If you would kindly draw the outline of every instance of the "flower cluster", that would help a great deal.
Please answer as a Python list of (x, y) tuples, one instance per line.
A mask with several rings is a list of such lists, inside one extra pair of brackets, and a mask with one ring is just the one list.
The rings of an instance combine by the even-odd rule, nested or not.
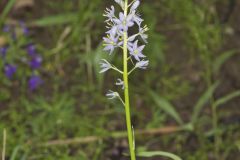
[[(9, 36), (12, 43), (5, 44), (5, 45), (0, 47), (0, 57), (2, 61), (2, 65), (5, 76), (10, 80), (14, 78), (14, 77), (18, 71), (19, 70), (23, 69), (25, 73), (29, 72), (26, 70), (30, 70), (28, 77), (28, 86), (30, 90), (34, 90), (38, 88), (43, 82), (41, 78), (37, 73), (41, 66), (42, 62), (42, 56), (38, 53), (34, 44), (28, 42), (26, 46), (26, 44), (18, 43), (18, 37), (20, 39), (19, 41), (23, 41), (21, 38), (16, 36), (16, 31), (14, 27), (6, 25), (5, 27), (4, 25), (3, 31), (6, 36)], [(29, 34), (29, 31), (25, 24), (26, 23), (20, 22), (19, 25), (21, 29), (21, 32), (23, 36), (23, 39), (30, 39), (28, 38)], [(17, 51), (14, 49), (16, 46), (20, 46)], [(19, 65), (22, 68), (18, 67), (18, 66), (19, 62), (25, 65)], [(25, 53), (24, 55), (18, 54), (21, 52)], [(14, 47), (11, 45), (15, 45)], [(25, 67), (23, 66), (27, 66), (27, 68)]]
[[(133, 1), (128, 15), (124, 15), (124, 13), (120, 12), (118, 18), (115, 14), (115, 10), (114, 6), (111, 6), (111, 8), (107, 8), (104, 15), (107, 19), (107, 21), (106, 19), (108, 31), (106, 32), (107, 36), (103, 38), (105, 47), (104, 50), (109, 52), (109, 55), (113, 53), (114, 49), (118, 47), (121, 48), (123, 47), (123, 36), (124, 32), (128, 34), (129, 34), (129, 29), (137, 25), (138, 33), (131, 35), (126, 35), (129, 37), (128, 40), (128, 48), (130, 56), (134, 57), (137, 61), (141, 61), (142, 58), (145, 58), (145, 56), (142, 52), (145, 46), (146, 45), (138, 45), (138, 41), (137, 39), (139, 35), (145, 44), (147, 41), (148, 36), (144, 33), (149, 29), (146, 26), (142, 27), (142, 24), (143, 20), (137, 12), (136, 10), (140, 4), (140, 0), (136, 0), (134, 1)], [(123, 0), (115, 0), (115, 2), (119, 4), (124, 11), (124, 4)]]
[[(107, 24), (107, 28), (106, 37), (103, 38), (104, 44), (104, 51), (107, 51), (111, 55), (116, 48), (124, 49), (124, 35), (128, 36), (127, 37), (127, 42), (125, 42), (127, 45), (128, 55), (128, 59), (131, 60), (134, 65), (133, 69), (129, 73), (129, 74), (133, 71), (138, 68), (142, 69), (146, 69), (149, 63), (149, 61), (145, 59), (147, 57), (143, 53), (145, 46), (144, 44), (141, 45), (140, 43), (147, 43), (148, 36), (144, 33), (148, 30), (147, 26), (143, 26), (143, 20), (137, 12), (137, 10), (140, 4), (140, 0), (133, 0), (127, 7), (128, 12), (126, 15), (125, 8), (125, 2), (122, 0), (114, 0), (121, 7), (122, 11), (121, 10), (117, 16), (114, 6), (107, 8), (104, 15), (108, 19), (105, 21)], [(110, 64), (107, 60), (103, 59), (101, 63), (101, 69), (100, 73), (106, 72), (107, 70), (112, 69), (122, 73), (122, 72), (114, 66)], [(118, 97), (118, 94), (110, 90), (107, 95), (109, 98)], [(121, 86), (124, 90), (124, 82), (119, 78), (115, 85)], [(137, 30), (137, 33), (133, 34), (129, 32)]]

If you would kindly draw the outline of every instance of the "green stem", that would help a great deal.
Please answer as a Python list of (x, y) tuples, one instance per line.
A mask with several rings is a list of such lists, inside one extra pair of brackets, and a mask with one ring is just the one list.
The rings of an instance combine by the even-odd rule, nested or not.
[(131, 69), (128, 74), (129, 75), (136, 69), (136, 65), (133, 69), (132, 67), (132, 71)]
[(2, 156), (2, 160), (5, 160), (6, 144), (6, 139), (7, 135), (6, 130), (5, 128), (3, 131), (3, 143)]
[(119, 69), (114, 66), (112, 66), (112, 69), (120, 73), (121, 74), (123, 74), (123, 72), (119, 70)]
[[(123, 51), (123, 72), (124, 88), (125, 106), (126, 121), (128, 137), (129, 147), (130, 152), (131, 160), (136, 160), (135, 151), (133, 135), (131, 120), (130, 105), (129, 100), (129, 96), (128, 79), (128, 55), (127, 46), (128, 36), (127, 32), (124, 32), (124, 37), (123, 35), (124, 40)], [(126, 18), (127, 15), (128, 9), (128, 0), (125, 0), (124, 14)]]
[(216, 106), (212, 105), (212, 121), (214, 132), (214, 141), (215, 155), (216, 159), (220, 160), (219, 150), (220, 140), (219, 134), (218, 131), (218, 118), (216, 108)]
[[(218, 116), (217, 112), (215, 104), (214, 106), (215, 101), (214, 97), (212, 94), (210, 101), (211, 108), (212, 112), (212, 124), (214, 132), (214, 154), (216, 159), (219, 160), (220, 160), (220, 156), (219, 152), (220, 148), (220, 143), (221, 139), (218, 132)], [(211, 60), (210, 62), (211, 57), (209, 57), (209, 54), (206, 54), (206, 63), (207, 61), (206, 68), (206, 76), (208, 88), (211, 86), (212, 86), (212, 75), (211, 64)]]

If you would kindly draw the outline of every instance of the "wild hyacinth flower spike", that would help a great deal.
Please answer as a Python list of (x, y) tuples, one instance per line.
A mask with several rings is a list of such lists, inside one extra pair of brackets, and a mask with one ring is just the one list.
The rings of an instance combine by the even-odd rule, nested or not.
[[(123, 70), (119, 69), (105, 59), (100, 62), (101, 71), (99, 72), (102, 73), (110, 70), (114, 70), (118, 72), (122, 75), (122, 79), (118, 78), (115, 82), (115, 85), (120, 86), (124, 91), (124, 98), (122, 99), (119, 93), (111, 90), (105, 95), (110, 99), (118, 98), (122, 102), (125, 107), (126, 121), (128, 136), (129, 148), (131, 160), (136, 160), (135, 151), (135, 145), (133, 127), (131, 123), (131, 118), (129, 97), (129, 93), (128, 76), (136, 69), (146, 69), (149, 63), (149, 62), (143, 52), (145, 45), (143, 44), (147, 42), (148, 35), (144, 33), (148, 30), (147, 26), (142, 26), (143, 20), (137, 12), (137, 8), (138, 8), (140, 4), (140, 0), (135, 0), (130, 2), (127, 0), (114, 0), (119, 5), (121, 9), (120, 13), (116, 13), (114, 6), (107, 8), (104, 15), (107, 19), (105, 22), (107, 23), (107, 27), (106, 37), (103, 38), (104, 44), (104, 50), (108, 52), (111, 56), (118, 47), (123, 54), (118, 54), (123, 56)], [(130, 28), (137, 30), (137, 33), (133, 34), (130, 33)], [(133, 64), (132, 69), (128, 69), (130, 64)]]

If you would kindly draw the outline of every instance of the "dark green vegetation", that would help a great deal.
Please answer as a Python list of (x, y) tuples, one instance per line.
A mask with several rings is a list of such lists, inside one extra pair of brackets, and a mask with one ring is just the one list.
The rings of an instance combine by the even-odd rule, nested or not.
[[(149, 34), (149, 42), (144, 52), (150, 60), (150, 67), (145, 71), (138, 71), (130, 76), (130, 89), (133, 123), (136, 136), (136, 150), (165, 151), (172, 152), (186, 160), (239, 160), (240, 154), (240, 112), (239, 108), (240, 100), (240, 33), (239, 2), (220, 0), (145, 0), (141, 8), (144, 18), (150, 29)], [(102, 36), (105, 31), (102, 14), (110, 0), (64, 0), (60, 1), (52, 0), (36, 0), (33, 6), (11, 10), (11, 0), (2, 7), (0, 24), (14, 24), (16, 20), (24, 20), (30, 28), (31, 37), (43, 57), (43, 67), (40, 71), (45, 83), (36, 91), (32, 92), (27, 89), (25, 80), (17, 77), (9, 82), (0, 71), (0, 127), (1, 135), (5, 128), (7, 134), (6, 149), (6, 159), (17, 160), (122, 160), (127, 159), (128, 149), (125, 130), (125, 120), (124, 109), (118, 101), (110, 101), (104, 96), (107, 90), (115, 87), (112, 80), (115, 75), (110, 72), (105, 76), (99, 73), (99, 60), (107, 56), (102, 50)], [(116, 52), (112, 58), (115, 64), (121, 65), (121, 57)], [(13, 55), (18, 53), (21, 49), (16, 46)], [(162, 160), (157, 157), (151, 159)], [(0, 141), (3, 145), (2, 135)]]

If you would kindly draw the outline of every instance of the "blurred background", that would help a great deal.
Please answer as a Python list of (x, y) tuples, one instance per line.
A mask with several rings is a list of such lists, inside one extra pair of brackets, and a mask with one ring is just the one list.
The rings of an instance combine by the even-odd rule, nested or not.
[[(121, 102), (108, 100), (105, 95), (109, 89), (115, 89), (114, 82), (119, 76), (112, 71), (105, 74), (99, 74), (99, 60), (106, 58), (121, 68), (121, 54), (116, 52), (111, 56), (102, 51), (102, 38), (106, 31), (103, 14), (105, 8), (115, 3), (113, 0), (0, 0), (0, 138), (1, 150), (6, 153), (4, 157), (8, 160), (128, 160), (128, 145), (126, 136), (125, 115)], [(139, 11), (149, 28), (149, 42), (144, 51), (150, 62), (148, 69), (134, 72), (130, 78), (130, 92), (132, 116), (136, 140), (136, 150), (166, 151), (174, 153), (186, 160), (240, 160), (240, 69), (240, 19), (239, 15), (240, 5), (238, 0), (143, 0)], [(153, 157), (149, 160), (166, 160), (160, 157)]]

